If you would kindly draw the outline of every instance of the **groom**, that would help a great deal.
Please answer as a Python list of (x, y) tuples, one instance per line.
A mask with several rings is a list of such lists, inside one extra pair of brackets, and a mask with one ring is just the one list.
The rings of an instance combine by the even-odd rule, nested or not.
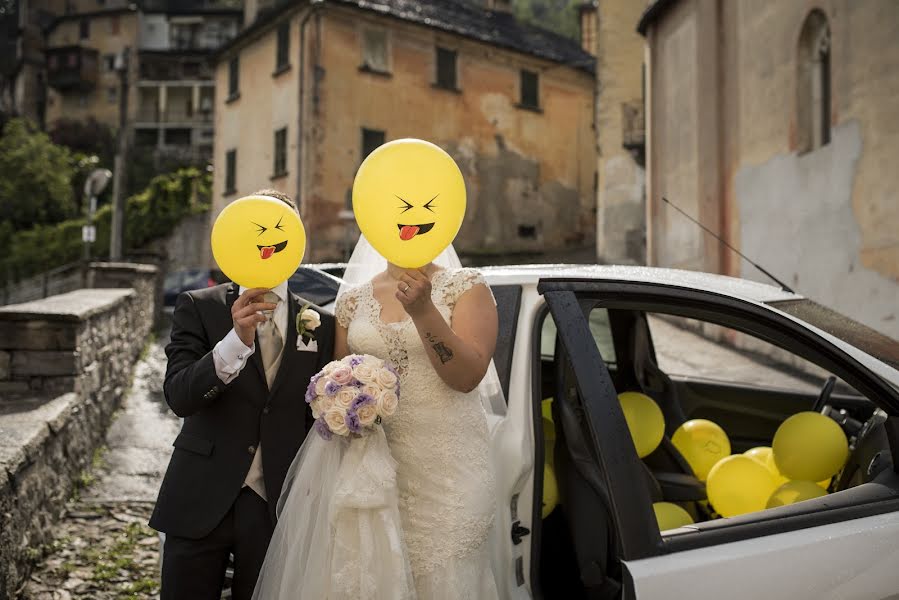
[[(234, 555), (233, 599), (250, 599), (273, 531), (276, 506), (287, 471), (313, 422), (303, 397), (310, 378), (333, 358), (334, 319), (314, 307), (300, 316), (315, 342), (297, 341), (296, 319), (306, 302), (289, 291), (285, 281), (271, 290), (244, 289), (233, 283), (181, 294), (175, 306), (164, 388), (167, 403), (176, 414), (184, 418), (149, 526), (166, 533), (163, 555), (161, 600), (210, 600), (220, 598), (230, 553)], [(274, 190), (262, 190), (254, 194), (277, 198), (297, 210), (290, 197)]]

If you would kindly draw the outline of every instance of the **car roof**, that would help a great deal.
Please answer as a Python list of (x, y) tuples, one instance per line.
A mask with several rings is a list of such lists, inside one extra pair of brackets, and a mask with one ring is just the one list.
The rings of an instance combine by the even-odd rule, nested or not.
[(755, 302), (769, 302), (800, 299), (804, 297), (764, 283), (717, 274), (694, 271), (654, 267), (614, 265), (534, 264), (529, 265), (491, 266), (477, 268), (492, 285), (515, 284), (535, 284), (541, 279), (551, 278), (570, 279), (590, 279), (612, 281), (623, 281), (660, 284), (711, 292)]

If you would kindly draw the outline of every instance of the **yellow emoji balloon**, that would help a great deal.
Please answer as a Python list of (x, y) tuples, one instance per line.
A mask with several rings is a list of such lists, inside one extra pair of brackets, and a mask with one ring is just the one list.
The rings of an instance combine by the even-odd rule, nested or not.
[(214, 258), (222, 272), (233, 281), (244, 287), (272, 288), (289, 278), (298, 268), (305, 252), (306, 238), (304, 227), (296, 211), (281, 200), (266, 196), (249, 196), (239, 199), (226, 206), (217, 218), (212, 228), (211, 243)]
[(455, 162), (447, 153), (435, 145), (425, 141), (413, 139), (404, 139), (387, 143), (370, 154), (360, 167), (353, 186), (353, 210), (361, 232), (376, 250), (390, 262), (404, 268), (417, 268), (428, 264), (452, 243), (463, 221), (466, 205), (466, 192), (462, 174)]

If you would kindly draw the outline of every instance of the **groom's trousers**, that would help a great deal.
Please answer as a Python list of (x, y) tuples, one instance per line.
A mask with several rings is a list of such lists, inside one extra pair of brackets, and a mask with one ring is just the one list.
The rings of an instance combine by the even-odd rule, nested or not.
[(266, 502), (248, 487), (244, 487), (229, 511), (209, 535), (199, 539), (191, 539), (167, 535), (163, 552), (161, 600), (220, 600), (229, 554), (234, 554), (234, 573), (231, 590), (233, 600), (250, 600), (274, 529)]

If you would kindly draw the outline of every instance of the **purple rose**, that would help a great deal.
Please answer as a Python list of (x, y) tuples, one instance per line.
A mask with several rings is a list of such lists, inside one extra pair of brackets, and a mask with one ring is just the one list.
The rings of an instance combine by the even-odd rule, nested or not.
[(353, 401), (350, 407), (350, 411), (356, 413), (360, 407), (376, 403), (375, 398), (369, 394), (364, 393), (360, 393)]
[(322, 374), (317, 374), (312, 377), (305, 393), (305, 401), (308, 405), (314, 400), (317, 395), (316, 392), (316, 385)]
[(314, 427), (315, 431), (326, 441), (330, 441), (333, 435), (330, 429), (323, 419), (321, 418), (315, 420)]
[(333, 381), (329, 381), (325, 387), (325, 393), (329, 396), (333, 396), (337, 394), (340, 390), (342, 386)]
[(357, 413), (353, 409), (347, 412), (345, 419), (345, 423), (347, 427), (352, 433), (357, 434), (361, 433), (362, 429)]
[(354, 367), (360, 364), (365, 360), (362, 356), (355, 355), (350, 358), (349, 363), (351, 367)]
[(349, 384), (350, 386), (360, 388), (364, 386), (364, 384), (358, 380), (354, 378)]

